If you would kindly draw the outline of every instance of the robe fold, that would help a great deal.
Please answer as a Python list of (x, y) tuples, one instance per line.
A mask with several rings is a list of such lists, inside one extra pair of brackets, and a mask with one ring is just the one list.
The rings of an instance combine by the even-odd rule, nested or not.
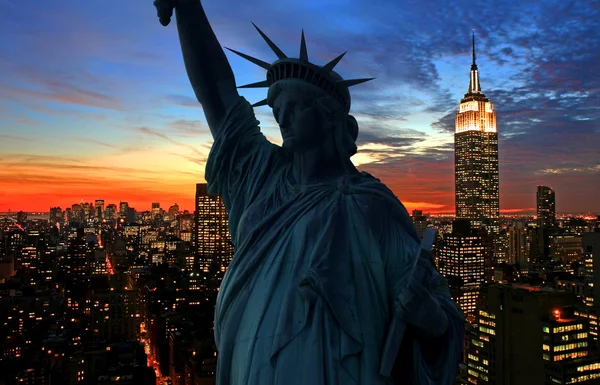
[[(421, 349), (427, 348), (409, 335), (403, 341), (403, 354), (390, 338), (402, 320), (399, 315), (398, 302), (414, 260), (419, 254), (420, 240), (405, 208), (385, 185), (366, 173), (345, 176), (332, 183), (297, 186), (291, 174), (291, 157), (284, 149), (269, 142), (261, 132), (252, 108), (243, 97), (229, 110), (216, 137), (207, 162), (206, 175), (209, 193), (221, 195), (229, 216), (229, 228), (235, 248), (235, 255), (224, 277), (218, 296), (215, 315), (215, 339), (218, 350), (217, 385), (265, 385), (420, 384), (452, 385), (461, 355), (463, 343), (463, 320), (450, 298), (445, 281), (432, 267), (429, 280), (437, 298), (448, 315), (449, 327), (435, 362), (425, 362)], [(406, 351), (411, 362), (400, 374), (381, 369), (383, 364), (402, 358)]]

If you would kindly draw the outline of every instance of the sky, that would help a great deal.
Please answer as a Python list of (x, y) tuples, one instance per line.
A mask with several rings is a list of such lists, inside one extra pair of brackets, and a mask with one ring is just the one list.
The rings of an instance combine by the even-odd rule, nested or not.
[[(349, 51), (335, 69), (345, 78), (376, 77), (374, 81), (352, 87), (352, 113), (359, 123), (358, 152), (352, 159), (359, 169), (382, 179), (408, 208), (432, 213), (454, 211), (453, 121), (457, 105), (468, 88), (471, 59), (471, 34), (474, 29), (482, 91), (495, 103), (499, 131), (500, 205), (503, 212), (531, 211), (535, 206), (536, 185), (544, 184), (556, 189), (557, 212), (600, 212), (600, 16), (600, 1), (536, 0), (507, 1), (433, 0), (252, 0), (204, 0), (206, 12), (221, 44), (270, 62), (277, 59), (250, 23), (254, 22), (289, 56), (298, 55), (301, 30), (305, 31), (310, 61), (322, 65), (345, 51)], [(204, 169), (212, 141), (201, 106), (196, 101), (185, 72), (175, 25), (160, 26), (151, 0), (0, 0), (0, 211), (47, 211), (53, 206), (69, 207), (74, 203), (104, 199), (107, 204), (127, 201), (139, 211), (149, 210), (153, 201), (166, 208), (175, 203), (192, 211), (196, 183), (204, 183)], [(265, 70), (227, 51), (238, 85), (265, 80)], [(280, 145), (280, 133), (267, 105), (254, 109), (266, 137)], [(239, 90), (251, 103), (265, 98), (265, 90)]]

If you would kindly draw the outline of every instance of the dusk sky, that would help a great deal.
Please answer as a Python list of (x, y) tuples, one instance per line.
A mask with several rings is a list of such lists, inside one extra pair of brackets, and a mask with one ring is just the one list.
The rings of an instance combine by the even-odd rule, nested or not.
[[(468, 87), (471, 58), (471, 32), (474, 28), (482, 90), (496, 106), (499, 138), (501, 211), (534, 210), (536, 185), (544, 184), (556, 189), (557, 212), (600, 212), (600, 0), (569, 1), (563, 0), (478, 1), (356, 0), (204, 0), (205, 9), (221, 44), (267, 61), (277, 59), (250, 23), (254, 22), (289, 56), (298, 56), (301, 28), (305, 30), (310, 60), (321, 65), (345, 51), (349, 51), (336, 69), (345, 78), (376, 77), (373, 81), (352, 88), (352, 113), (360, 124), (359, 151), (352, 161), (387, 184), (410, 210), (418, 207), (426, 212), (454, 211), (453, 138), (455, 109)], [(184, 209), (193, 209), (195, 183), (204, 182), (204, 169), (212, 139), (185, 72), (175, 25), (161, 27), (151, 0), (0, 0), (0, 211), (48, 211), (51, 206), (69, 207), (73, 203), (103, 199), (108, 203), (127, 201), (139, 211), (148, 210), (153, 200), (166, 208), (176, 202)], [(227, 51), (239, 85), (265, 80), (265, 71)], [(269, 107), (254, 109), (266, 136), (276, 144), (282, 141)], [(253, 103), (264, 98), (266, 89), (239, 92)]]

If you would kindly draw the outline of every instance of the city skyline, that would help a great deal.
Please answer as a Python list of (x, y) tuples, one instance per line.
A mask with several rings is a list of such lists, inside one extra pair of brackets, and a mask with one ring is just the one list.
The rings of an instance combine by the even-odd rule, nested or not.
[[(420, 209), (429, 213), (454, 211), (453, 136), (456, 105), (468, 87), (471, 32), (473, 28), (478, 42), (477, 58), (486, 95), (497, 105), (500, 158), (500, 207), (503, 214), (515, 210), (535, 211), (536, 185), (548, 185), (556, 191), (556, 212), (600, 212), (600, 205), (593, 192), (600, 188), (600, 156), (595, 145), (600, 139), (596, 106), (600, 96), (599, 80), (592, 65), (600, 59), (596, 46), (599, 9), (590, 3), (560, 2), (505, 4), (495, 1), (475, 6), (461, 0), (448, 7), (444, 3), (395, 5), (385, 1), (370, 2), (368, 6), (353, 3), (340, 10), (337, 2), (288, 2), (285, 7), (262, 1), (240, 6), (232, 0), (206, 4), (207, 11), (222, 45), (265, 59), (272, 55), (249, 22), (254, 21), (285, 51), (296, 52), (302, 27), (307, 35), (309, 56), (320, 64), (348, 49), (347, 58), (338, 65), (343, 77), (377, 77), (375, 81), (352, 90), (352, 111), (359, 123), (358, 153), (353, 159), (360, 169), (371, 173), (387, 184), (409, 209)], [(141, 211), (157, 200), (167, 207), (177, 201), (183, 209), (193, 209), (195, 183), (203, 183), (204, 166), (212, 140), (185, 74), (174, 25), (163, 29), (158, 23), (151, 1), (138, 0), (123, 4), (114, 0), (86, 5), (67, 0), (54, 5), (35, 0), (24, 4), (0, 0), (0, 34), (11, 37), (0, 42), (0, 69), (5, 76), (0, 81), (0, 211), (47, 211), (52, 206), (66, 207), (81, 200), (103, 199), (108, 203), (126, 201)], [(253, 82), (265, 73), (228, 52), (239, 85)], [(268, 108), (262, 106), (255, 111), (267, 137), (276, 143), (282, 142)], [(265, 97), (260, 91), (241, 91), (252, 103)], [(278, 29), (279, 21), (267, 15), (289, 18), (284, 30)], [(422, 23), (433, 18), (440, 22)]]

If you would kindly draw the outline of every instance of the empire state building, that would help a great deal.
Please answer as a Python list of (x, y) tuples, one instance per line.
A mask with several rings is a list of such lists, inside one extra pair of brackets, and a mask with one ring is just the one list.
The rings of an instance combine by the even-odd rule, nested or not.
[(455, 147), (455, 199), (456, 219), (469, 219), (473, 228), (484, 226), (492, 233), (499, 233), (499, 178), (498, 155), (498, 138), (494, 106), (481, 90), (475, 51), (475, 41), (473, 33), (472, 42), (472, 63), (470, 73), (470, 81), (468, 91), (460, 102), (456, 116), (454, 141)]

